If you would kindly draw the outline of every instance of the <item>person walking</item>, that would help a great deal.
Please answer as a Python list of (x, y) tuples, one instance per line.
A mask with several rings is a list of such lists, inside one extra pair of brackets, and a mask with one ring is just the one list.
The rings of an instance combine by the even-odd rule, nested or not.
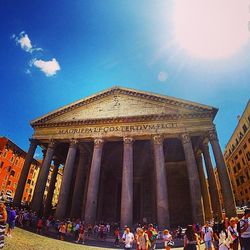
[(239, 244), (239, 234), (237, 230), (237, 226), (236, 221), (234, 217), (233, 216), (230, 220), (230, 225), (228, 227), (228, 233), (230, 236), (232, 243), (230, 245), (230, 249), (234, 250), (238, 250)]
[(17, 217), (15, 209), (11, 206), (8, 212), (7, 213), (7, 222), (8, 226), (7, 231), (7, 235), (8, 237), (12, 237), (12, 231), (14, 230), (16, 217)]
[(228, 236), (225, 231), (221, 231), (219, 235), (219, 250), (229, 250), (230, 246), (230, 241), (228, 237)]
[(60, 224), (59, 229), (60, 240), (65, 240), (66, 228), (66, 224), (64, 221)]
[(146, 233), (147, 233), (149, 240), (149, 249), (151, 250), (155, 250), (156, 246), (156, 241), (158, 236), (158, 232), (157, 231), (153, 226), (153, 224), (149, 224), (149, 227)]
[(199, 237), (195, 232), (192, 225), (188, 225), (184, 236), (184, 249), (187, 250), (196, 250), (198, 247), (198, 250), (200, 250), (200, 244)]
[(126, 227), (125, 231), (122, 237), (124, 244), (124, 249), (132, 249), (134, 238), (134, 237), (133, 233), (130, 232), (130, 228), (128, 227)]
[(149, 240), (148, 236), (145, 231), (141, 228), (137, 228), (136, 241), (137, 245), (137, 249), (140, 250), (148, 250)]
[(173, 240), (172, 236), (169, 231), (170, 230), (165, 229), (163, 232), (163, 238), (164, 242), (165, 250), (170, 250), (172, 245), (174, 244), (172, 240)]
[(76, 243), (80, 243), (80, 240), (82, 244), (84, 244), (85, 236), (84, 238), (85, 229), (83, 224), (81, 224), (79, 228), (79, 235), (77, 240)]
[(6, 227), (7, 215), (6, 207), (5, 207), (4, 203), (0, 203), (0, 248), (1, 250), (4, 246), (4, 239), (5, 231)]
[(118, 227), (117, 227), (114, 232), (115, 240), (114, 245), (115, 247), (119, 247), (120, 233), (120, 231)]
[(241, 249), (244, 250), (250, 250), (250, 208), (246, 208), (248, 209), (245, 209), (245, 213), (243, 218), (239, 221), (240, 225), (240, 229), (241, 245)]
[(42, 229), (43, 225), (43, 219), (41, 218), (39, 218), (37, 224), (37, 233), (40, 234), (41, 234)]
[(213, 234), (213, 229), (209, 226), (209, 222), (207, 221), (202, 229), (202, 237), (204, 241), (205, 245), (205, 249), (208, 250), (212, 250), (212, 246)]

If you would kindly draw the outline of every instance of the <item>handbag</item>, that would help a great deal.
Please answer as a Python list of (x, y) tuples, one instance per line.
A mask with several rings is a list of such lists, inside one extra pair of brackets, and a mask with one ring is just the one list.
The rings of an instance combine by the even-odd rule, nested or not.
[(171, 240), (167, 242), (167, 245), (170, 246), (174, 246), (174, 241)]

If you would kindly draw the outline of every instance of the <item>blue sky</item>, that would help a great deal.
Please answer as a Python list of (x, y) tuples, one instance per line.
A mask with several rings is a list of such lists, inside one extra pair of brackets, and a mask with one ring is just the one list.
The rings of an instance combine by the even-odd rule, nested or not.
[[(219, 108), (215, 121), (223, 150), (237, 123), (237, 115), (242, 113), (249, 99), (250, 59), (250, 47), (248, 25), (250, 15), (247, 1), (241, 0), (245, 5), (239, 5), (237, 0), (221, 1), (224, 5), (216, 6), (216, 1), (212, 0), (205, 10), (198, 9), (195, 0), (190, 0), (188, 5), (176, 0), (177, 4), (173, 1), (120, 0), (62, 1), (18, 1), (0, 0), (1, 58), (0, 70), (1, 92), (1, 109), (0, 134), (9, 137), (26, 151), (29, 145), (28, 140), (32, 135), (32, 129), (29, 124), (30, 121), (53, 110), (94, 93), (116, 85), (164, 94), (197, 102)], [(216, 50), (210, 46), (216, 43)], [(204, 8), (206, 1), (199, 8)], [(240, 7), (234, 8), (235, 3)], [(215, 12), (219, 10), (217, 18)]]

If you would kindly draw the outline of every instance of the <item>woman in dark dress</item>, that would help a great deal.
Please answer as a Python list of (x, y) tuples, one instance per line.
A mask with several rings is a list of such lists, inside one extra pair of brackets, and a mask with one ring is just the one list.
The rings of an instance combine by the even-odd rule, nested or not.
[(198, 247), (198, 250), (200, 250), (200, 244), (199, 237), (195, 232), (192, 225), (188, 225), (187, 228), (187, 229), (184, 236), (184, 249), (187, 250), (196, 250)]
[(4, 238), (6, 226), (7, 214), (6, 209), (4, 203), (0, 203), (0, 248), (1, 250), (4, 246)]

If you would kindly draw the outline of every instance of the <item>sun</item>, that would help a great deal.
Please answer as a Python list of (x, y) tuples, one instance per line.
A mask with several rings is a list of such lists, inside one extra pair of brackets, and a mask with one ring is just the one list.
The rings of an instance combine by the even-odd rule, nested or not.
[(175, 39), (181, 49), (185, 50), (190, 55), (197, 58), (210, 59), (223, 59), (228, 58), (236, 53), (245, 45), (249, 42), (250, 33), (248, 29), (248, 23), (250, 23), (250, 17), (249, 4), (248, 0), (174, 0), (174, 12), (173, 17), (174, 33)]

